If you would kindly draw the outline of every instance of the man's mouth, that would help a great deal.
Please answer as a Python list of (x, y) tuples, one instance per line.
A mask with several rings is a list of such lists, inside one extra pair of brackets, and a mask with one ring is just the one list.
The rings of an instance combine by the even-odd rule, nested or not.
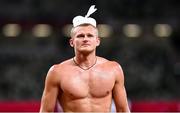
[(82, 46), (90, 46), (90, 44), (82, 44)]

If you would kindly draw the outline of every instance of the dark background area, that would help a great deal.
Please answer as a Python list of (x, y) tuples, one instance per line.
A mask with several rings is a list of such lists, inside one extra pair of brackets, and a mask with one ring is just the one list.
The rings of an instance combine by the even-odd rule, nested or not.
[[(96, 19), (98, 24), (107, 24), (112, 27), (113, 32), (110, 37), (101, 39), (101, 44), (97, 51), (97, 54), (110, 60), (114, 60), (121, 64), (125, 75), (125, 83), (129, 100), (176, 100), (180, 98), (180, 48), (180, 18), (179, 14), (180, 8), (179, 0), (106, 0), (108, 1), (100, 0), (44, 0), (0, 0), (0, 101), (13, 100), (40, 100), (44, 86), (44, 81), (48, 70), (51, 66), (74, 56), (73, 49), (69, 46), (68, 37), (63, 34), (63, 27), (68, 24), (70, 24), (74, 16), (81, 15), (85, 15), (92, 4), (96, 5), (98, 10), (91, 16)], [(47, 24), (51, 26), (52, 32), (48, 37), (40, 38), (33, 36), (32, 29), (36, 24)], [(123, 26), (127, 24), (136, 24), (142, 27), (142, 34), (136, 38), (128, 38), (123, 32)], [(156, 24), (169, 24), (172, 28), (172, 32), (170, 36), (163, 38), (157, 37), (154, 33), (153, 29)], [(16, 37), (8, 37), (3, 34), (3, 27), (7, 24), (18, 24), (21, 28), (21, 33)]]

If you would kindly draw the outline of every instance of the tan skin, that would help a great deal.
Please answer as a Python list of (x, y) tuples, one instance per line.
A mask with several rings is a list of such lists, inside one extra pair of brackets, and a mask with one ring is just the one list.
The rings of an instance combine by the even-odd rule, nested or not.
[(51, 67), (47, 75), (45, 83), (45, 87), (42, 98), (40, 112), (53, 112), (57, 100), (60, 104), (64, 112), (110, 112), (112, 99), (113, 97), (115, 103), (117, 112), (129, 112), (129, 109), (127, 100), (126, 91), (124, 85), (124, 75), (122, 70), (119, 64), (115, 62), (96, 56), (96, 47), (101, 43), (97, 35), (97, 29), (90, 25), (83, 25), (77, 27), (73, 29), (73, 31), (71, 35), (70, 44), (74, 49), (75, 53), (75, 57), (74, 58), (75, 62), (71, 59), (65, 61), (60, 64), (55, 65)]

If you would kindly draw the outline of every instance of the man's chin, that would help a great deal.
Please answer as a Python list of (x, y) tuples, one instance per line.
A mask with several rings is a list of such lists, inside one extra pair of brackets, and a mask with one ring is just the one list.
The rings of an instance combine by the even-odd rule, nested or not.
[(83, 54), (89, 54), (94, 51), (92, 50), (87, 49), (83, 49), (79, 51)]

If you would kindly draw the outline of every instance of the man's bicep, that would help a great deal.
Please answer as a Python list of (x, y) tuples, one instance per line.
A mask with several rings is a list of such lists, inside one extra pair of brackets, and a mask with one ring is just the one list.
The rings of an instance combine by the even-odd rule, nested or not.
[(119, 64), (116, 68), (116, 79), (115, 84), (113, 90), (113, 96), (117, 111), (120, 112), (129, 112), (128, 102), (127, 101), (127, 97), (126, 90), (124, 84), (124, 74), (122, 69), (120, 65)]
[(119, 86), (121, 85), (116, 84), (113, 90), (113, 96), (117, 111), (119, 112), (123, 112), (127, 111), (128, 104), (127, 101), (126, 91), (124, 86)]
[(55, 106), (57, 97), (58, 95), (58, 91), (59, 89), (57, 79), (56, 80), (55, 75), (56, 73), (52, 71), (54, 70), (50, 70), (47, 75), (45, 82), (45, 86), (42, 97), (41, 104), (41, 111), (45, 112), (49, 111), (53, 111)]

